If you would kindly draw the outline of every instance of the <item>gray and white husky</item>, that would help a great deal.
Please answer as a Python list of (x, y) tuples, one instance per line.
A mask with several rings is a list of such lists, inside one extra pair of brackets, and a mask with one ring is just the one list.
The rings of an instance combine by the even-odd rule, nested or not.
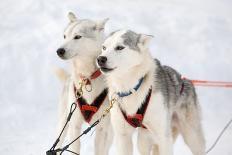
[(120, 30), (111, 34), (104, 42), (102, 48), (102, 53), (97, 59), (98, 65), (103, 73), (105, 74), (110, 93), (109, 96), (116, 94), (120, 97), (118, 104), (115, 104), (111, 111), (111, 120), (117, 147), (118, 155), (132, 155), (132, 141), (131, 136), (136, 127), (140, 127), (139, 129), (138, 142), (137, 142), (140, 153), (144, 155), (149, 155), (152, 149), (154, 154), (167, 155), (173, 154), (173, 144), (178, 134), (182, 135), (186, 143), (194, 155), (205, 155), (205, 142), (201, 125), (201, 112), (196, 93), (193, 84), (188, 79), (182, 79), (180, 74), (170, 67), (161, 65), (157, 59), (153, 59), (149, 51), (148, 44), (152, 36), (142, 34), (138, 34), (129, 30)]
[[(70, 59), (72, 66), (71, 71), (71, 75), (66, 75), (62, 70), (58, 70), (58, 76), (65, 81), (65, 85), (63, 89), (63, 93), (61, 97), (61, 101), (59, 107), (59, 117), (58, 134), (61, 131), (66, 120), (70, 108), (72, 103), (75, 102), (78, 104), (77, 109), (74, 113), (71, 120), (67, 132), (65, 129), (65, 133), (61, 138), (60, 146), (64, 140), (65, 136), (68, 135), (70, 142), (80, 135), (81, 131), (82, 124), (85, 122), (91, 124), (99, 118), (103, 111), (108, 105), (108, 100), (107, 93), (108, 91), (104, 82), (104, 76), (100, 75), (101, 72), (97, 68), (95, 61), (96, 57), (100, 54), (101, 50), (101, 44), (103, 43), (104, 35), (104, 28), (105, 24), (108, 19), (97, 21), (86, 19), (78, 19), (73, 13), (69, 13), (68, 16), (70, 22), (65, 30), (64, 35), (64, 44), (56, 51), (59, 57), (66, 60)], [(112, 137), (111, 136), (111, 131), (110, 118), (109, 116), (102, 120), (96, 128), (95, 147), (95, 155), (107, 155), (110, 147)], [(90, 84), (93, 90), (89, 92), (85, 88), (83, 91), (83, 98), (77, 99), (77, 91), (79, 88), (79, 83), (83, 78), (88, 80), (88, 84), (87, 89), (90, 89)], [(77, 141), (70, 146), (70, 150), (80, 154), (80, 141)]]

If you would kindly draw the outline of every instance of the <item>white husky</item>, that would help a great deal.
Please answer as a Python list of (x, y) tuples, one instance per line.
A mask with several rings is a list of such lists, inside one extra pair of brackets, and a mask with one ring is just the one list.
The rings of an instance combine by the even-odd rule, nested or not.
[(97, 62), (101, 70), (106, 76), (110, 93), (109, 96), (115, 93), (122, 99), (111, 109), (111, 118), (116, 140), (118, 155), (132, 155), (132, 141), (131, 136), (136, 127), (139, 127), (138, 146), (140, 153), (144, 155), (149, 155), (154, 143), (154, 153), (162, 155), (169, 155), (173, 154), (173, 143), (179, 133), (183, 136), (185, 142), (189, 147), (194, 155), (205, 155), (205, 142), (202, 131), (201, 124), (200, 108), (197, 99), (196, 92), (190, 80), (182, 79), (180, 74), (170, 67), (166, 66), (162, 66), (158, 60), (151, 57), (148, 47), (149, 40), (153, 37), (147, 35), (139, 34), (129, 30), (120, 30), (111, 34), (105, 41), (102, 48), (102, 54), (98, 57)]
[[(103, 111), (108, 105), (108, 97), (107, 99), (108, 90), (104, 82), (104, 78), (101, 74), (100, 70), (97, 67), (95, 61), (96, 57), (100, 54), (101, 50), (101, 45), (103, 41), (104, 37), (104, 26), (107, 20), (96, 21), (85, 19), (78, 19), (73, 13), (69, 13), (68, 16), (70, 21), (64, 33), (64, 43), (57, 51), (58, 56), (63, 59), (70, 59), (72, 65), (71, 76), (66, 75), (61, 71), (58, 72), (58, 74), (61, 78), (61, 79), (65, 80), (65, 84), (59, 107), (59, 118), (58, 133), (61, 131), (68, 115), (70, 107), (73, 102), (76, 102), (77, 106), (77, 109), (74, 113), (69, 124), (68, 130), (64, 132), (66, 133), (61, 137), (61, 141), (58, 146), (61, 146), (66, 134), (68, 136), (70, 142), (80, 135), (81, 131), (82, 124), (85, 122), (91, 124), (99, 118)], [(95, 155), (107, 155), (108, 153), (110, 144), (112, 139), (110, 130), (111, 130), (110, 120), (109, 116), (102, 120), (96, 128), (95, 147)], [(85, 79), (86, 86), (83, 91), (83, 96), (78, 100), (79, 82)], [(77, 141), (71, 145), (70, 150), (80, 154), (80, 141)]]

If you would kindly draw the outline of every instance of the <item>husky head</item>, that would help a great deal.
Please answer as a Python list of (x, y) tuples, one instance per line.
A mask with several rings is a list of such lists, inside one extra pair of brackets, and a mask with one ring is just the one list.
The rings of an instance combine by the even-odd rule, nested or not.
[(139, 65), (145, 61), (145, 59), (144, 59), (148, 54), (148, 42), (153, 37), (149, 35), (139, 34), (138, 34), (130, 30), (118, 30), (120, 31), (113, 32), (105, 41), (102, 46), (102, 53), (97, 59), (97, 63), (103, 73), (108, 73), (115, 72), (120, 73), (129, 71), (130, 69)]
[(101, 45), (103, 41), (104, 33), (104, 28), (105, 24), (108, 19), (109, 18), (100, 21), (96, 21), (85, 19), (78, 19), (71, 11), (68, 15), (69, 21), (70, 21), (67, 27), (64, 32), (64, 42), (63, 44), (57, 51), (58, 56), (63, 59), (68, 59), (72, 58), (76, 56), (87, 57), (95, 57), (100, 54), (99, 53), (99, 49), (101, 49)]

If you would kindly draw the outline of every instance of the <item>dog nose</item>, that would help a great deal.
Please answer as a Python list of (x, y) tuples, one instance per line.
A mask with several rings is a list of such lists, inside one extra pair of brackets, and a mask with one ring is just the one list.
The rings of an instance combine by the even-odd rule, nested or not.
[(57, 55), (62, 57), (65, 53), (65, 49), (63, 48), (59, 48), (57, 51)]
[(107, 57), (103, 56), (99, 56), (97, 59), (98, 65), (100, 66), (104, 66), (107, 60)]

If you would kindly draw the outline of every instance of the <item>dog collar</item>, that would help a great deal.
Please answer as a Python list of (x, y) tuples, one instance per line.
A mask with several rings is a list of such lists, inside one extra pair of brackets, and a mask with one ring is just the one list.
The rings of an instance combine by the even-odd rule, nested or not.
[[(119, 92), (116, 94), (120, 97), (125, 97), (130, 95), (134, 92), (132, 91), (128, 91), (130, 92)], [(137, 91), (140, 87), (144, 79), (144, 77), (142, 77), (142, 79), (141, 77), (136, 85), (133, 89), (135, 91)]]
[(98, 69), (91, 75), (90, 79), (94, 79), (98, 78), (101, 74), (101, 73), (100, 69)]
[(99, 77), (102, 73), (101, 73), (100, 69), (98, 69), (93, 73), (92, 74), (89, 78), (84, 77), (86, 76), (80, 75), (80, 78), (86, 80), (86, 84), (88, 85), (92, 83), (90, 81), (95, 79)]

